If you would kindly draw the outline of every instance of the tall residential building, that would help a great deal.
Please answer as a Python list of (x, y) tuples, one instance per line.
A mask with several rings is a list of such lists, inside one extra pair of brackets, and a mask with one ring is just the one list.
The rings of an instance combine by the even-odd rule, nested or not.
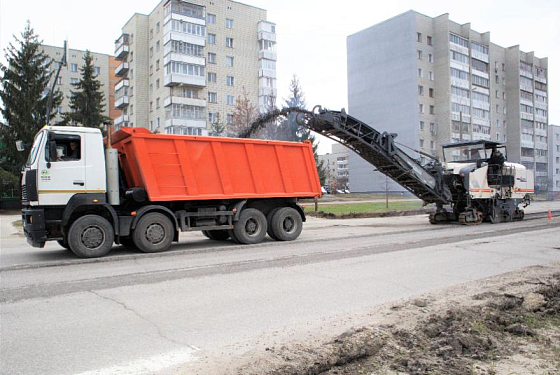
[[(435, 156), (441, 156), (441, 147), (444, 143), (480, 139), (508, 142), (508, 161), (520, 163), (535, 171), (536, 184), (545, 190), (548, 178), (548, 154), (547, 137), (548, 115), (547, 58), (537, 58), (533, 52), (522, 52), (518, 46), (504, 48), (491, 42), (490, 32), (480, 33), (472, 30), (470, 24), (459, 24), (449, 20), (448, 13), (432, 18), (411, 10), (352, 35), (347, 39), (349, 113), (381, 130), (399, 134), (397, 141), (413, 148)], [(350, 158), (350, 189), (354, 190), (352, 186), (352, 158)]]
[(332, 145), (331, 152), (318, 156), (319, 161), (323, 161), (327, 173), (325, 185), (335, 189), (345, 189), (348, 181), (348, 156), (350, 151), (347, 147), (337, 143)]
[[(550, 183), (549, 190), (560, 194), (560, 126), (556, 125), (550, 124), (548, 129), (549, 151), (549, 173)], [(557, 196), (560, 198), (560, 195)]]
[(116, 69), (117, 76), (122, 77), (115, 87), (116, 106), (122, 110), (122, 115), (114, 122), (118, 126), (138, 126), (168, 134), (207, 135), (213, 123), (231, 124), (237, 98), (246, 92), (253, 105), (263, 110), (271, 99), (276, 96), (276, 24), (267, 21), (266, 10), (229, 0), (192, 0), (188, 2), (179, 0), (162, 0), (149, 15), (135, 13), (122, 29), (122, 34), (115, 42), (115, 58), (121, 62)]
[[(105, 108), (104, 115), (114, 119), (120, 116), (120, 111), (116, 110), (114, 104), (114, 86), (116, 79), (114, 68), (116, 61), (113, 56), (92, 52), (94, 69), (101, 84), (101, 90), (104, 94), (105, 100)], [(84, 63), (83, 58), (86, 52), (80, 50), (70, 49), (67, 58), (67, 67), (62, 67), (57, 84), (57, 88), (63, 93), (63, 102), (57, 109), (58, 115), (52, 120), (56, 121), (60, 119), (62, 114), (70, 111), (70, 100), (71, 92), (76, 89), (71, 85), (78, 82), (81, 77), (80, 69)], [(55, 73), (52, 77), (53, 80), (63, 55), (64, 49), (60, 47), (51, 46), (42, 44), (40, 48), (55, 63), (50, 66)]]

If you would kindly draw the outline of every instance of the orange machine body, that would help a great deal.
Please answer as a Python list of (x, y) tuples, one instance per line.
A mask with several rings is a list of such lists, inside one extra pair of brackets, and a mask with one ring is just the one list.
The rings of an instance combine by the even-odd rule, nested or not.
[(285, 198), (287, 197), (308, 198), (321, 196), (321, 188), (313, 154), (312, 145), (308, 142), (302, 143), (231, 138), (154, 134), (144, 128), (123, 128), (112, 135), (112, 144), (119, 152), (119, 159), (129, 187), (143, 187), (146, 191), (150, 201), (173, 201), (231, 199)]

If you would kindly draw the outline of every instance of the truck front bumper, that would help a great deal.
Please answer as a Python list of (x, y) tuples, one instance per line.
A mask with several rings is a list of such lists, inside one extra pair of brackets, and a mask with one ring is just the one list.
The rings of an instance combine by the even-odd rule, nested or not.
[(47, 239), (47, 233), (45, 223), (45, 214), (43, 209), (24, 208), (22, 211), (22, 216), (23, 230), (29, 244), (34, 247), (43, 248)]

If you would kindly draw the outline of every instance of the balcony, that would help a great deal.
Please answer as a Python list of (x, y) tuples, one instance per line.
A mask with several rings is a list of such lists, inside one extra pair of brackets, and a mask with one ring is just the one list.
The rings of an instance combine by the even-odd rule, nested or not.
[(124, 95), (116, 99), (115, 100), (115, 107), (118, 109), (122, 109), (129, 105), (130, 101), (129, 97), (128, 95)]
[(129, 35), (127, 34), (122, 34), (120, 38), (115, 41), (115, 59), (118, 60), (122, 60), (129, 52)]
[(260, 50), (259, 53), (259, 59), (265, 59), (277, 61), (277, 52), (273, 50)]
[(128, 126), (126, 125), (130, 122), (129, 115), (122, 115), (114, 120), (114, 125), (119, 126)]
[(164, 11), (164, 24), (167, 24), (171, 19), (175, 19), (189, 22), (197, 24), (205, 25), (206, 15), (206, 11), (205, 7), (181, 1), (173, 0), (166, 5)]
[(276, 34), (274, 33), (264, 31), (260, 31), (259, 33), (258, 31), (258, 40), (266, 40), (274, 42), (276, 42)]
[(177, 118), (176, 118), (169, 118), (165, 120), (164, 124), (166, 128), (171, 126), (176, 127), (186, 127), (199, 128), (206, 129), (206, 120), (204, 119)]
[(259, 73), (258, 77), (261, 78), (261, 77), (276, 78), (276, 72), (275, 70), (267, 69), (259, 69)]
[(206, 77), (186, 75), (177, 73), (169, 73), (164, 76), (164, 86), (169, 87), (176, 86), (182, 84), (195, 86), (202, 87), (206, 86)]
[(122, 62), (115, 70), (115, 75), (119, 77), (121, 77), (125, 75), (128, 72), (129, 68), (129, 63), (125, 62)]
[(173, 104), (181, 104), (194, 106), (201, 107), (206, 107), (207, 105), (207, 101), (203, 99), (190, 98), (178, 96), (169, 96), (164, 99), (163, 106), (167, 107)]
[(130, 83), (131, 82), (127, 79), (121, 79), (115, 86), (115, 92), (116, 92), (124, 88), (125, 87), (129, 87)]

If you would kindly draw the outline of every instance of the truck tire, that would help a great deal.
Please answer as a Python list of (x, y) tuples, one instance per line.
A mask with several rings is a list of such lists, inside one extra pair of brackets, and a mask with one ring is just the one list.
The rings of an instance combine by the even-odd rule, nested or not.
[(173, 224), (169, 218), (163, 214), (156, 212), (146, 214), (140, 218), (133, 232), (132, 238), (135, 246), (143, 252), (148, 253), (154, 253), (166, 251), (170, 246), (173, 240), (175, 228)]
[(303, 228), (303, 222), (301, 216), (298, 211), (290, 207), (284, 207), (275, 212), (271, 220), (271, 230), (278, 241), (292, 241), (298, 238)]
[(266, 233), (268, 233), (268, 236), (273, 239), (273, 240), (278, 241), (278, 239), (272, 230), (272, 218), (277, 211), (283, 207), (277, 207), (270, 210), (270, 211), (266, 217), (266, 227), (267, 225)]
[(259, 210), (253, 208), (243, 209), (238, 220), (235, 224), (232, 232), (234, 241), (244, 244), (253, 244), (260, 243), (266, 235), (267, 231), (267, 223), (265, 215)]
[(208, 238), (212, 240), (219, 241), (225, 241), (229, 239), (230, 235), (227, 230), (211, 230), (207, 231), (203, 231), (203, 234)]
[(106, 219), (98, 215), (86, 215), (79, 218), (71, 225), (67, 239), (71, 250), (78, 256), (82, 258), (93, 258), (105, 256), (111, 250), (114, 240), (114, 230), (112, 224)]

